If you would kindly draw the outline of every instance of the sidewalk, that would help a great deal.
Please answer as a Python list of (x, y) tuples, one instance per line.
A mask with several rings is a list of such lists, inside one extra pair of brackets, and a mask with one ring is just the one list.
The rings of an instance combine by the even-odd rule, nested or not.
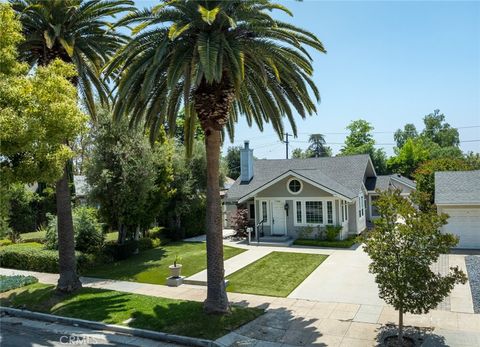
[[(226, 346), (238, 345), (247, 346), (303, 346), (307, 345), (346, 346), (374, 346), (378, 335), (387, 323), (397, 323), (398, 313), (389, 306), (316, 301), (287, 298), (280, 298), (234, 293), (229, 293), (229, 299), (233, 304), (252, 307), (260, 307), (266, 309), (266, 314), (216, 341)], [(426, 315), (405, 315), (405, 324), (421, 327), (431, 327), (435, 330), (425, 333), (426, 346), (452, 346), (463, 347), (480, 345), (480, 315), (467, 313), (434, 310)], [(203, 301), (206, 296), (206, 288), (201, 286), (185, 285), (177, 287), (90, 278), (82, 278), (85, 287), (92, 287), (176, 299)], [(19, 274), (36, 276), (42, 283), (56, 284), (59, 275), (0, 268), (0, 274), (5, 275)]]

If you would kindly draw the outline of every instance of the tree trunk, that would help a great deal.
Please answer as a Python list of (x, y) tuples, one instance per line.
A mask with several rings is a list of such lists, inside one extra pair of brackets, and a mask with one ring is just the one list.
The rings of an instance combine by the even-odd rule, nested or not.
[(60, 275), (56, 289), (61, 292), (69, 293), (79, 289), (82, 285), (76, 271), (75, 245), (70, 192), (68, 181), (67, 168), (65, 165), (63, 176), (56, 184), (56, 193), (58, 226), (57, 224), (58, 233), (59, 269)]
[(207, 272), (207, 298), (204, 303), (204, 308), (207, 313), (218, 313), (222, 314), (229, 312), (229, 304), (226, 292), (224, 273), (223, 250), (223, 239), (221, 217), (221, 207), (219, 183), (219, 164), (220, 154), (221, 134), (219, 130), (208, 129), (205, 133), (205, 139), (207, 162), (207, 199), (206, 222)]
[(403, 307), (400, 307), (399, 312), (399, 325), (398, 338), (399, 346), (402, 346), (403, 344)]

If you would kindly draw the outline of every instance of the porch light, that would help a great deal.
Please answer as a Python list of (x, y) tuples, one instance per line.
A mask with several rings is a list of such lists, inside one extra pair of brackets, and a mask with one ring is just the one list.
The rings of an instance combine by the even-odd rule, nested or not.
[(289, 206), (289, 204), (287, 203), (285, 203), (284, 208), (286, 212), (287, 217), (288, 216)]

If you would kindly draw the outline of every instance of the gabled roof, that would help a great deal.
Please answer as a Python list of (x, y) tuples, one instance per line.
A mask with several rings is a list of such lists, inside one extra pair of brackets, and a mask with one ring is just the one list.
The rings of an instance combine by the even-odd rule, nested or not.
[(390, 188), (395, 188), (395, 182), (398, 182), (407, 186), (413, 189), (417, 188), (416, 187), (416, 183), (413, 181), (399, 174), (394, 174), (390, 175), (380, 175), (376, 177), (368, 177), (365, 184), (367, 191), (374, 191), (377, 189), (384, 191)]
[(450, 171), (440, 172), (435, 172), (435, 204), (480, 204), (480, 170), (474, 171), (460, 171), (454, 172)]
[(238, 178), (229, 190), (227, 194), (228, 199), (238, 201), (252, 193), (259, 191), (277, 179), (288, 173), (306, 180), (318, 186), (325, 187), (338, 194), (347, 198), (352, 199), (360, 193), (367, 170), (375, 174), (369, 155), (355, 155), (351, 156), (347, 156), (320, 158), (271, 160), (254, 160), (253, 177), (251, 181), (247, 183), (241, 183)]

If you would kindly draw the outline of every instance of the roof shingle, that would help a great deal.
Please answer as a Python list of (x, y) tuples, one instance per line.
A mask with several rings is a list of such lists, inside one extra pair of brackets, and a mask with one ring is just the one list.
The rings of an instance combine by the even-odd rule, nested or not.
[(475, 171), (458, 171), (454, 172), (450, 171), (440, 172), (435, 172), (435, 204), (476, 204), (480, 203), (480, 170)]

